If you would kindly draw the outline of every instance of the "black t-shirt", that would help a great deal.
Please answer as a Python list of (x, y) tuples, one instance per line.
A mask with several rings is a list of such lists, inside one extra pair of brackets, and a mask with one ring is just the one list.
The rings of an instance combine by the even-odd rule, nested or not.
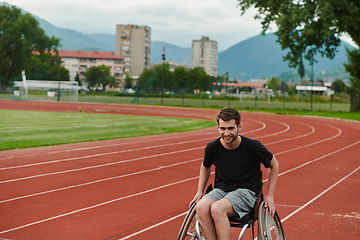
[(230, 150), (225, 148), (221, 143), (219, 138), (207, 144), (204, 157), (203, 164), (206, 167), (210, 167), (213, 163), (215, 167), (215, 182), (214, 187), (219, 188), (226, 192), (230, 192), (239, 188), (246, 188), (258, 194), (261, 190), (263, 184), (261, 175), (260, 162), (267, 168), (270, 167), (271, 161), (274, 155), (264, 147), (260, 142), (260, 141), (241, 136), (241, 144), (235, 149)]

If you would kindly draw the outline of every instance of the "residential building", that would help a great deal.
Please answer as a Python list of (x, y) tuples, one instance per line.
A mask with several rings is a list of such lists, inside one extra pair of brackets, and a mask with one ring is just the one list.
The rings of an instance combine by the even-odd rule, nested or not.
[[(171, 72), (176, 71), (174, 70), (178, 67), (183, 67), (188, 70), (190, 70), (190, 67), (187, 65), (182, 63), (176, 62), (169, 60), (165, 60), (164, 63), (169, 64), (170, 70)], [(163, 60), (160, 61), (154, 64), (151, 64), (151, 68), (153, 68), (154, 65), (158, 65), (163, 63)]]
[(129, 25), (120, 25), (122, 24), (116, 26), (116, 38), (115, 53), (120, 56), (124, 58), (124, 73), (128, 73), (135, 79), (142, 73), (145, 68), (150, 69), (150, 57), (151, 35), (151, 29), (149, 26)]
[(123, 62), (123, 58), (111, 52), (87, 51), (79, 51), (63, 50), (59, 50), (59, 56), (63, 62), (62, 64), (65, 68), (69, 70), (70, 76), (70, 81), (74, 81), (77, 74), (78, 74), (81, 80), (85, 80), (85, 74), (87, 69), (93, 67), (104, 65), (110, 68), (110, 74), (118, 79), (122, 85), (123, 83), (123, 70), (124, 66)]
[(193, 40), (192, 43), (192, 68), (199, 67), (203, 67), (206, 73), (212, 77), (216, 77), (218, 73), (217, 74), (218, 64), (218, 49), (217, 42), (215, 41), (210, 40), (209, 37), (202, 37), (202, 39), (198, 40)]

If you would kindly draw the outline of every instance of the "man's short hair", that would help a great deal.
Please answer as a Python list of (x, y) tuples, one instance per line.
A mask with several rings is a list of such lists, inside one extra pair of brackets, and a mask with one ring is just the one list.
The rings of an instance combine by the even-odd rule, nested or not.
[(221, 109), (219, 113), (217, 114), (216, 119), (218, 126), (219, 124), (219, 120), (221, 119), (224, 121), (229, 121), (233, 119), (235, 120), (237, 126), (239, 126), (241, 122), (241, 117), (239, 112), (235, 109), (231, 107), (226, 107), (222, 109)]

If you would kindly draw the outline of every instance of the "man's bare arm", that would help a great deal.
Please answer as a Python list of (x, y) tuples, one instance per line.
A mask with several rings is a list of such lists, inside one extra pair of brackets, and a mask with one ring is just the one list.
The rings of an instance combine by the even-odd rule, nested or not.
[(278, 178), (279, 165), (275, 155), (271, 161), (270, 170), (269, 168), (268, 187), (268, 191), (265, 200), (265, 206), (268, 206), (270, 211), (271, 215), (274, 216), (275, 212), (274, 198), (277, 180)]
[(194, 203), (199, 201), (203, 195), (203, 192), (205, 188), (207, 183), (210, 176), (211, 171), (211, 167), (206, 167), (201, 164), (199, 178), (197, 193), (196, 194), (192, 200), (189, 205), (189, 207)]

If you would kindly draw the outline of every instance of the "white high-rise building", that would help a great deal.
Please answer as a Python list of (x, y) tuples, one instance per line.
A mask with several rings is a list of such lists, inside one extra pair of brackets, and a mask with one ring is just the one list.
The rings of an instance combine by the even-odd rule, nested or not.
[(151, 35), (151, 28), (147, 26), (143, 26), (133, 25), (127, 24), (129, 25), (116, 25), (116, 40), (115, 53), (120, 56), (124, 58), (124, 72), (129, 74), (135, 78), (141, 74), (145, 68), (150, 69), (150, 57)]
[(206, 73), (213, 77), (217, 77), (218, 61), (218, 49), (217, 42), (215, 41), (210, 40), (209, 37), (202, 37), (202, 39), (198, 40), (193, 40), (192, 43), (192, 68), (197, 67), (203, 67)]

